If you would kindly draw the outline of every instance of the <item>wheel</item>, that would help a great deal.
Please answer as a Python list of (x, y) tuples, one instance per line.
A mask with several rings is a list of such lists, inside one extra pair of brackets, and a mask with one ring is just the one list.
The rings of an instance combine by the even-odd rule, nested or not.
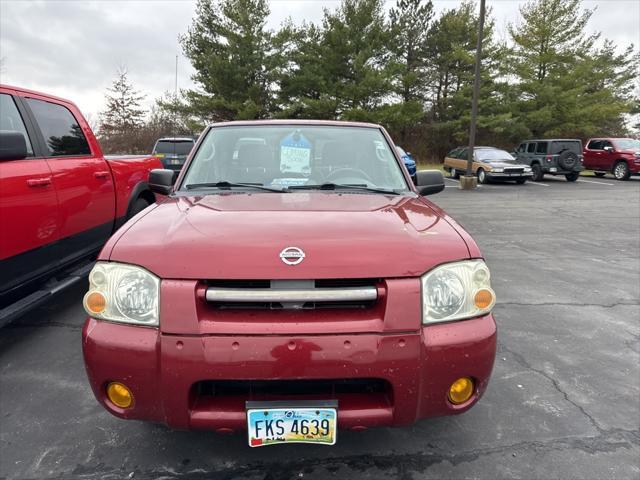
[(600, 178), (605, 176), (605, 172), (593, 172), (596, 177), (600, 177)]
[(134, 216), (139, 213), (150, 205), (148, 201), (143, 198), (138, 198), (135, 203), (134, 203), (128, 216), (128, 218), (132, 218)]
[(532, 180), (537, 182), (542, 181), (544, 177), (544, 173), (541, 167), (538, 163), (535, 163), (531, 165), (533, 175)]
[(482, 168), (479, 168), (477, 171), (478, 183), (482, 184), (486, 184), (490, 182), (489, 181), (488, 177), (485, 172)]
[(578, 179), (579, 175), (579, 172), (570, 172), (572, 173), (565, 174), (565, 177), (568, 182), (574, 182)]
[(514, 182), (517, 182), (515, 183), (521, 185), (525, 183), (526, 182), (526, 178), (521, 178), (523, 179), (518, 179)]
[(614, 165), (613, 172), (614, 177), (618, 180), (628, 180), (630, 176), (629, 168), (626, 162), (622, 161), (619, 161)]
[(456, 169), (452, 168), (450, 170), (450, 176), (454, 179), (459, 179), (460, 175), (458, 171)]

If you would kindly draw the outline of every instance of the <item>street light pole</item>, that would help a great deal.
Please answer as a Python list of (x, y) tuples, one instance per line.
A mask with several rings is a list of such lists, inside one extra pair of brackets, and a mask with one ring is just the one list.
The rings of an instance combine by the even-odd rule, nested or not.
[(467, 162), (467, 167), (465, 177), (461, 178), (461, 188), (466, 189), (472, 189), (476, 187), (477, 183), (477, 179), (472, 173), (472, 165), (474, 157), (474, 153), (478, 107), (478, 102), (480, 87), (482, 49), (482, 47), (485, 12), (485, 0), (480, 0), (480, 12), (476, 54), (473, 92), (469, 136), (469, 144)]

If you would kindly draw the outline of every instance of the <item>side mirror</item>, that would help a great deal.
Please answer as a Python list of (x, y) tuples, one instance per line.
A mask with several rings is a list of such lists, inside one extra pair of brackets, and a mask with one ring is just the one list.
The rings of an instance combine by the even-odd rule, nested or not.
[(423, 196), (429, 195), (441, 192), (445, 188), (444, 183), (444, 178), (442, 172), (438, 170), (425, 170), (416, 172), (416, 179), (415, 181), (419, 194)]
[(25, 137), (21, 132), (13, 131), (0, 131), (0, 161), (5, 160), (18, 160), (26, 158), (28, 154)]
[(168, 169), (155, 169), (150, 171), (149, 180), (149, 186), (152, 192), (167, 196), (172, 190), (177, 176), (175, 171)]
[(604, 150), (608, 152), (613, 152), (614, 148), (610, 146), (607, 146), (603, 147), (603, 151)]

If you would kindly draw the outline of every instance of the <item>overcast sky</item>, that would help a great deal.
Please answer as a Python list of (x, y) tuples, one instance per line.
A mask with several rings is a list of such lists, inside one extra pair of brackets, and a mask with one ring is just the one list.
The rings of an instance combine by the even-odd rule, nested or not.
[[(104, 92), (111, 83), (119, 66), (125, 66), (135, 87), (147, 95), (146, 106), (150, 106), (155, 98), (174, 88), (175, 58), (178, 54), (178, 88), (193, 88), (190, 77), (194, 71), (178, 46), (178, 36), (186, 32), (195, 11), (195, 0), (110, 0), (98, 1), (72, 0), (0, 0), (0, 82), (47, 92), (73, 100), (94, 123), (104, 106)], [(584, 7), (597, 9), (589, 24), (589, 31), (600, 31), (622, 49), (631, 43), (640, 45), (640, 0), (584, 0)], [(340, 0), (271, 0), (268, 27), (275, 29), (290, 15), (295, 22), (321, 20), (323, 8), (334, 9)], [(486, 0), (492, 9), (499, 35), (506, 36), (506, 24), (518, 21), (520, 0)], [(459, 3), (455, 0), (434, 0), (436, 11), (454, 7)], [(386, 1), (387, 9), (395, 4), (395, 0)]]

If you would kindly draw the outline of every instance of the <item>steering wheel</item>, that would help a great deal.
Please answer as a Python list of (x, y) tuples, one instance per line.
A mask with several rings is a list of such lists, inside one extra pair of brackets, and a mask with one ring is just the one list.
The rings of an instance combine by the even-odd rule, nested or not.
[(324, 182), (329, 183), (335, 183), (335, 179), (350, 177), (360, 178), (365, 180), (373, 184), (372, 180), (368, 174), (362, 170), (355, 168), (348, 168), (341, 168), (330, 173), (324, 180)]

